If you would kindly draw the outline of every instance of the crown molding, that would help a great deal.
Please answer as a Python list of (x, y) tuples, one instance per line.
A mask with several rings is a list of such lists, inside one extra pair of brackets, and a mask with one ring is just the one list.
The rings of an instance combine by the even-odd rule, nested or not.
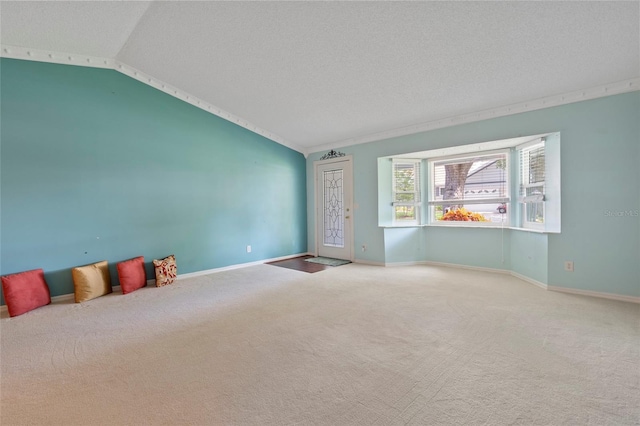
[(282, 145), (301, 153), (306, 157), (308, 154), (305, 149), (273, 133), (261, 128), (242, 118), (230, 113), (225, 110), (162, 81), (122, 62), (114, 59), (103, 58), (86, 55), (81, 55), (12, 46), (1, 44), (0, 49), (0, 57), (60, 64), (90, 67), (108, 69), (112, 69), (201, 109)]
[(35, 49), (12, 46), (2, 44), (0, 47), (0, 57), (43, 62), (90, 67), (109, 69), (113, 69), (115, 65), (115, 61), (111, 59), (85, 55), (72, 54), (68, 53)]
[(530, 101), (517, 103), (500, 107), (417, 124), (362, 136), (311, 147), (307, 149), (308, 154), (314, 153), (397, 137), (468, 123), (506, 116), (557, 106), (624, 93), (640, 90), (640, 77), (596, 87), (589, 89), (582, 90), (541, 98)]

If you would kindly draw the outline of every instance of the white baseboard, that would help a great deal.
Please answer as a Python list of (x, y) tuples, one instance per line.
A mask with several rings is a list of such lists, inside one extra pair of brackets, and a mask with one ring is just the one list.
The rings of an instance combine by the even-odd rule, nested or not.
[(512, 271), (509, 271), (510, 275), (511, 275), (522, 280), (534, 285), (542, 289), (547, 290), (549, 289), (547, 284), (545, 284), (541, 282), (526, 276)]
[(386, 264), (382, 262), (371, 261), (367, 260), (359, 259), (355, 259), (354, 258), (353, 263), (366, 265), (375, 266), (382, 266), (382, 267), (386, 266)]
[(412, 261), (408, 262), (385, 262), (383, 265), (386, 267), (393, 267), (412, 266), (424, 265), (428, 263), (424, 261)]
[[(179, 280), (220, 272), (248, 267), (276, 261), (284, 260), (311, 254), (306, 252), (304, 253), (296, 254), (284, 256), (252, 262), (227, 266), (223, 267), (189, 273), (183, 274), (179, 274), (176, 279)], [(70, 301), (74, 301), (75, 297), (74, 293), (60, 295), (51, 297), (51, 302), (53, 303)], [(155, 286), (155, 279), (151, 279), (146, 282), (146, 286)], [(0, 313), (6, 312), (7, 308), (6, 304), (4, 305), (0, 305)], [(115, 292), (121, 292), (121, 286), (115, 286), (111, 289)]]
[(488, 272), (504, 274), (511, 274), (511, 271), (504, 269), (481, 267), (467, 265), (448, 263), (440, 262), (426, 261), (421, 263), (421, 264), (425, 265), (434, 266), (455, 268), (483, 272)]
[(547, 286), (547, 289), (551, 291), (559, 292), (578, 295), (588, 296), (601, 298), (620, 301), (635, 303), (640, 304), (640, 297), (621, 295), (609, 293), (586, 290), (577, 289), (555, 286)]

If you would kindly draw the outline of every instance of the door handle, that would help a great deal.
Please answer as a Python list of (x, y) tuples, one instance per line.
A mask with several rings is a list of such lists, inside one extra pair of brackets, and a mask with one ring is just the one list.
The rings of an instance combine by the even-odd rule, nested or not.
[(345, 216), (345, 219), (349, 219), (351, 217), (349, 216)]

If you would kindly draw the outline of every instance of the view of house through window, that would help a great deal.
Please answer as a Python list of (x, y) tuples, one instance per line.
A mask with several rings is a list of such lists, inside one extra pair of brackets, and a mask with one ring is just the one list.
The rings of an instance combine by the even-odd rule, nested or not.
[(441, 158), (430, 161), (431, 184), (429, 205), (431, 209), (431, 222), (455, 222), (466, 221), (481, 222), (489, 224), (505, 224), (508, 220), (507, 211), (509, 207), (508, 160), (508, 152), (504, 151), (489, 154), (449, 158)]

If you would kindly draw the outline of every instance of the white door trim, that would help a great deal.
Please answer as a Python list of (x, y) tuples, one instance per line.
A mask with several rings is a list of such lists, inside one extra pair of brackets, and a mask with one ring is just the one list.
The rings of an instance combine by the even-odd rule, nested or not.
[(351, 167), (351, 190), (350, 199), (346, 200), (351, 210), (351, 223), (349, 233), (350, 246), (349, 249), (349, 260), (353, 262), (355, 254), (354, 247), (354, 224), (353, 193), (354, 189), (353, 184), (353, 155), (346, 155), (346, 156), (323, 160), (314, 161), (314, 192), (313, 203), (314, 219), (315, 245), (313, 254), (317, 257), (319, 252), (319, 246), (320, 242), (318, 228), (319, 228), (318, 223), (320, 219), (318, 200), (318, 168), (323, 165), (348, 161)]

